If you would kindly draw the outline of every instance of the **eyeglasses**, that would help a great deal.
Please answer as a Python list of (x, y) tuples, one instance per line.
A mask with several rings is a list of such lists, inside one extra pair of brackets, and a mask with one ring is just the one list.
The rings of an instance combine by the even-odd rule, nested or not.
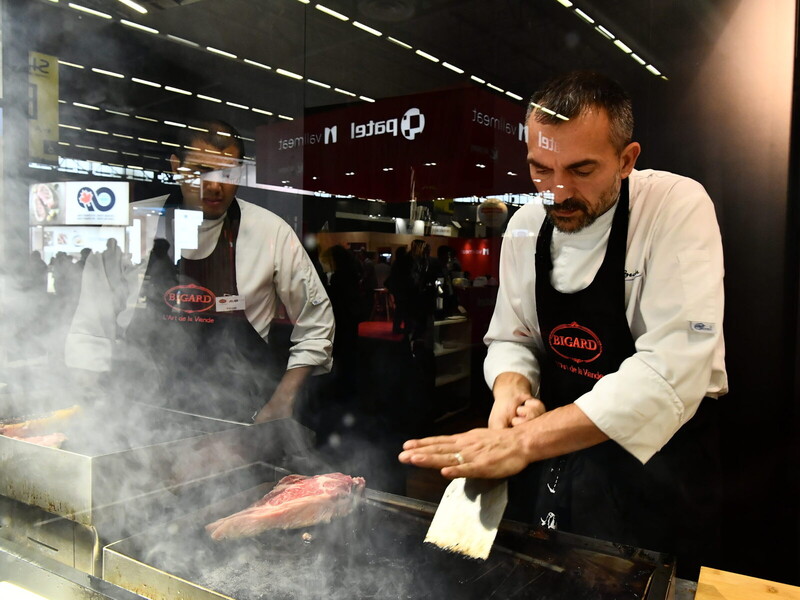
[(244, 166), (240, 164), (235, 166), (211, 165), (199, 165), (186, 163), (177, 169), (178, 172), (175, 177), (176, 181), (190, 185), (199, 187), (202, 182), (208, 182), (238, 185), (242, 179), (244, 174)]

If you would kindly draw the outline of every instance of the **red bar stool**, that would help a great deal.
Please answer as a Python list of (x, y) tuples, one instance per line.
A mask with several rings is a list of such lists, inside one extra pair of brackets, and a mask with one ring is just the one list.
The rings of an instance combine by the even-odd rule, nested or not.
[(393, 318), (393, 305), (391, 296), (387, 288), (378, 288), (373, 290), (373, 305), (370, 318), (371, 321), (391, 321)]

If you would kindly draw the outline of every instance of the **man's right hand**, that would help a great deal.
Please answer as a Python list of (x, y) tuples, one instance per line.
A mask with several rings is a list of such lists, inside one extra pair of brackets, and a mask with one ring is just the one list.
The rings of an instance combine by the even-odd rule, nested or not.
[(530, 381), (522, 374), (511, 372), (500, 373), (495, 380), (493, 387), (494, 402), (488, 423), (489, 429), (499, 429), (512, 427), (537, 417), (544, 413), (546, 409), (542, 402), (532, 396)]

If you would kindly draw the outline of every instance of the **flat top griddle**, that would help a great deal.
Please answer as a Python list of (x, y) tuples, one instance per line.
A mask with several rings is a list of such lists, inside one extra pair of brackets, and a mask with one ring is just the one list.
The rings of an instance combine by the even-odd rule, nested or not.
[[(109, 549), (137, 561), (151, 573), (141, 573), (140, 584), (159, 587), (153, 571), (191, 582), (200, 590), (210, 590), (224, 598), (239, 600), (324, 599), (443, 598), (476, 599), (642, 599), (665, 598), (671, 571), (667, 556), (562, 534), (548, 533), (506, 522), (488, 561), (471, 560), (422, 543), (432, 515), (417, 510), (422, 503), (370, 490), (352, 514), (328, 524), (290, 531), (269, 531), (252, 538), (214, 542), (203, 529), (206, 524), (231, 512), (231, 502), (188, 516), (110, 546), (106, 551), (106, 576), (109, 568)], [(245, 507), (272, 486), (260, 486), (257, 491), (250, 490), (234, 502), (234, 511)], [(140, 592), (132, 582), (117, 582), (121, 586)], [(409, 508), (397, 507), (408, 500)]]

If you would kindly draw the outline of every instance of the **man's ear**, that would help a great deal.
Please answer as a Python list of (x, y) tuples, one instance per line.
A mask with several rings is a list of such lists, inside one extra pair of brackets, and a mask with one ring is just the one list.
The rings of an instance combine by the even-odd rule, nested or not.
[(180, 167), (181, 163), (180, 159), (174, 154), (173, 153), (170, 157), (170, 162), (171, 168), (173, 173), (177, 174), (178, 172), (178, 168)]
[(625, 178), (628, 177), (635, 166), (636, 161), (641, 151), (641, 145), (637, 142), (631, 142), (622, 152), (620, 155), (620, 164), (621, 178)]

